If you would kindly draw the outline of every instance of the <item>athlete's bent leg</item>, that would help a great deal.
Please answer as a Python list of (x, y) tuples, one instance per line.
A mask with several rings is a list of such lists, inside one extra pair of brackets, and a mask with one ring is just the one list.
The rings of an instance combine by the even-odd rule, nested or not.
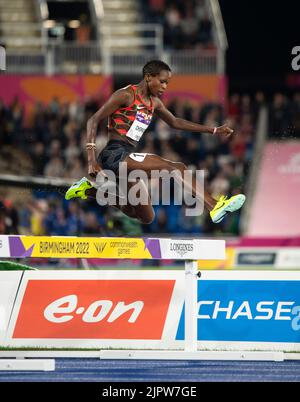
[(202, 194), (197, 193), (197, 182), (194, 176), (192, 180), (192, 184), (186, 179), (184, 173), (187, 169), (186, 165), (180, 162), (173, 162), (162, 158), (153, 154), (144, 154), (144, 157), (139, 160), (138, 161), (134, 153), (133, 156), (129, 154), (125, 160), (127, 164), (127, 168), (129, 172), (138, 169), (145, 171), (149, 178), (153, 170), (166, 170), (170, 172), (176, 171), (181, 173), (175, 175), (176, 179), (183, 182), (187, 189), (190, 189), (191, 193), (199, 200), (204, 202), (204, 205), (210, 213), (211, 218), (214, 223), (220, 223), (228, 213), (238, 211), (244, 203), (246, 198), (244, 194), (238, 194), (228, 199), (222, 195), (218, 201), (213, 198), (204, 188)]
[[(130, 217), (134, 217), (139, 220), (143, 224), (148, 224), (152, 223), (155, 217), (155, 213), (151, 203), (151, 200), (149, 195), (148, 190), (145, 184), (142, 180), (138, 180), (133, 182), (127, 182), (127, 205), (120, 205), (120, 210)], [(129, 192), (136, 184), (139, 184), (139, 199), (147, 201), (144, 203), (141, 202), (134, 205), (131, 204), (130, 196)], [(128, 215), (132, 213), (132, 216)]]
[[(147, 199), (147, 203), (145, 204), (130, 205), (128, 201), (128, 193), (130, 190), (138, 182), (127, 182), (127, 200), (125, 205), (123, 205), (119, 197), (116, 197), (116, 204), (110, 205), (118, 209), (130, 218), (137, 219), (143, 224), (149, 224), (153, 222), (155, 215), (154, 209), (153, 209), (149, 195), (145, 184), (141, 183), (140, 187), (138, 188), (142, 188), (143, 194), (140, 194), (141, 199)], [(86, 191), (86, 195), (90, 198), (96, 199), (97, 190), (94, 186)]]
[(159, 156), (152, 154), (147, 154), (145, 158), (142, 162), (136, 161), (129, 156), (124, 160), (127, 164), (127, 168), (129, 172), (133, 170), (140, 169), (146, 172), (150, 178), (151, 171), (156, 170), (160, 171), (163, 170), (167, 170), (168, 172), (179, 171), (180, 175), (175, 176), (176, 180), (183, 182), (186, 188), (190, 189), (191, 193), (198, 199), (204, 202), (205, 207), (210, 211), (214, 208), (217, 202), (205, 189), (202, 197), (198, 194), (197, 189), (197, 181), (195, 177), (192, 178), (192, 182), (191, 186), (189, 182), (184, 176), (184, 172), (188, 170), (187, 166), (181, 162), (176, 162), (170, 161)]

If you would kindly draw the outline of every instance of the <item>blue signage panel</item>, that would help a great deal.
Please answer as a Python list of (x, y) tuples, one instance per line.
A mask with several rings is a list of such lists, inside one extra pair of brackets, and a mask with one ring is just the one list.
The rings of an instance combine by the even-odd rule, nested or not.
[[(268, 280), (198, 280), (198, 341), (229, 341), (252, 342), (290, 342), (295, 343), (300, 342), (300, 281)], [(178, 328), (176, 340), (184, 340), (184, 308), (183, 308)]]

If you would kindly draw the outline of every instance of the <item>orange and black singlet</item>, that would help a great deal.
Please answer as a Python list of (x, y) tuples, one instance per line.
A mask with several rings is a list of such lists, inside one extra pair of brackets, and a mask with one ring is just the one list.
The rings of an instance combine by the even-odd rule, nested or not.
[(131, 105), (127, 107), (120, 108), (115, 111), (109, 118), (108, 125), (108, 130), (115, 132), (122, 136), (126, 136), (135, 141), (139, 141), (147, 128), (149, 127), (154, 111), (154, 107), (152, 97), (150, 97), (150, 106), (146, 105), (139, 93), (137, 91), (137, 85), (131, 85), (125, 88), (131, 87), (134, 95), (134, 99)]

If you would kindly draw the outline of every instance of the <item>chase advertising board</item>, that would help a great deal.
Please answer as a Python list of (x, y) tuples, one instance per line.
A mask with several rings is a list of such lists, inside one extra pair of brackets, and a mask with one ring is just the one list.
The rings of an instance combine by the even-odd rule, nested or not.
[[(300, 343), (300, 281), (270, 280), (198, 280), (198, 341), (232, 341), (255, 342)], [(183, 308), (177, 333), (176, 339), (180, 340), (184, 339), (184, 308)]]

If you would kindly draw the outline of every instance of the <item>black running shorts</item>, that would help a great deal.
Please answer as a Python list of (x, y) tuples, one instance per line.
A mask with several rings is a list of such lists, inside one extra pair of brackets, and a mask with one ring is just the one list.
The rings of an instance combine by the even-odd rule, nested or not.
[(121, 140), (120, 141), (116, 140), (110, 140), (105, 147), (100, 153), (97, 159), (98, 162), (103, 169), (112, 171), (116, 174), (118, 174), (119, 168), (119, 163), (123, 161), (130, 153), (134, 152), (135, 147)]

